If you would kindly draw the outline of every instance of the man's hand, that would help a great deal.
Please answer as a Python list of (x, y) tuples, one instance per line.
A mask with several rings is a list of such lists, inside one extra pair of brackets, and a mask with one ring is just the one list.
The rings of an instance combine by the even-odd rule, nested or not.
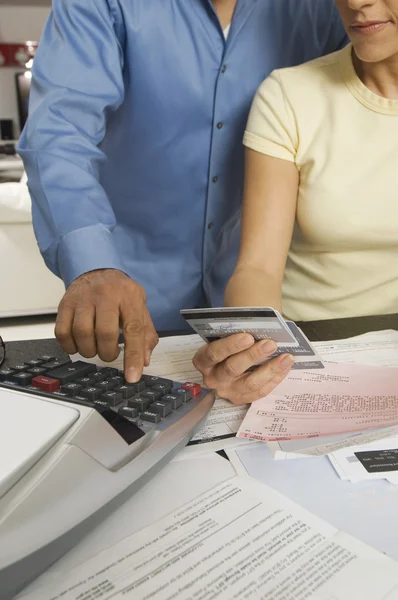
[(214, 389), (220, 397), (230, 400), (234, 404), (244, 404), (251, 403), (268, 394), (283, 380), (290, 370), (294, 362), (294, 357), (285, 354), (277, 357), (249, 372), (249, 368), (264, 360), (276, 351), (277, 347), (275, 342), (268, 340), (256, 342), (250, 334), (243, 334), (237, 334), (215, 341), (200, 348), (193, 360), (194, 366), (202, 373), (205, 386)]
[(88, 359), (98, 354), (103, 361), (110, 362), (116, 359), (119, 354), (118, 340), (120, 327), (123, 331), (125, 347), (124, 356), (124, 370), (126, 379), (130, 382), (136, 382), (141, 376), (143, 367), (149, 364), (152, 351), (159, 341), (147, 309), (145, 291), (140, 285), (118, 270), (105, 269), (86, 273), (74, 280), (67, 290), (59, 306), (55, 330), (55, 334), (65, 352), (72, 354), (78, 352)]

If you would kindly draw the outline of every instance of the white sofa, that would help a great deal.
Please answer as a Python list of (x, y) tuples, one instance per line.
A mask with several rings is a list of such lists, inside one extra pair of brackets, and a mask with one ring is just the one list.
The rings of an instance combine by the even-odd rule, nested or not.
[(64, 292), (63, 283), (47, 269), (40, 254), (33, 231), (31, 216), (31, 203), (24, 173), (20, 183), (0, 183), (0, 318), (26, 315), (47, 314), (55, 313)]

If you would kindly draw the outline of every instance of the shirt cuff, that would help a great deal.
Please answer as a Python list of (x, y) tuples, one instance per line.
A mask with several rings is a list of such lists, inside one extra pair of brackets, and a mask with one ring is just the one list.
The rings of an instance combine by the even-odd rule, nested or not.
[(57, 259), (59, 272), (64, 282), (67, 288), (73, 280), (83, 274), (94, 270), (103, 269), (115, 269), (125, 272), (125, 269), (113, 239), (110, 231), (103, 225), (95, 225), (75, 230), (63, 236), (60, 241), (58, 246)]
[(243, 142), (245, 146), (258, 152), (277, 158), (285, 160), (292, 162), (295, 162), (295, 157), (290, 150), (283, 146), (272, 141), (268, 140), (246, 131), (244, 135)]

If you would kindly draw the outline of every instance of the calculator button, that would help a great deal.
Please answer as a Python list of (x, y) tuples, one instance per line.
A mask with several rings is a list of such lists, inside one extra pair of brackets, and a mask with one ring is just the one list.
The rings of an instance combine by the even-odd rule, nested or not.
[(96, 371), (96, 366), (92, 364), (81, 361), (77, 361), (75, 362), (66, 364), (55, 369), (51, 371), (51, 376), (59, 380), (63, 384), (69, 383)]
[(80, 391), (80, 395), (92, 401), (98, 400), (103, 392), (99, 389), (95, 387), (90, 387), (84, 389)]
[(92, 377), (87, 377), (89, 376), (85, 377), (82, 377), (75, 380), (75, 384), (76, 383), (83, 386), (84, 388), (94, 386), (94, 381)]
[(68, 396), (69, 397), (73, 398), (78, 395), (82, 391), (83, 387), (81, 384), (73, 383), (69, 383), (61, 386), (60, 390), (61, 392), (65, 392)]
[(107, 379), (111, 377), (120, 375), (120, 373), (118, 369), (116, 368), (109, 367), (105, 367), (100, 369), (100, 373), (104, 375)]
[(100, 397), (100, 400), (107, 403), (108, 405), (112, 406), (116, 406), (122, 402), (123, 400), (122, 394), (119, 392), (111, 391), (107, 391), (109, 392), (102, 393)]
[(143, 421), (149, 421), (147, 422), (157, 423), (161, 421), (161, 417), (158, 413), (150, 412), (149, 411), (141, 414), (140, 417)]
[(17, 372), (10, 376), (10, 380), (22, 386), (30, 385), (33, 377), (31, 373), (25, 372)]
[(106, 379), (106, 374), (102, 373), (102, 371), (97, 371), (97, 372), (90, 374), (90, 378), (93, 384)]
[(145, 381), (141, 379), (141, 380), (132, 384), (129, 383), (128, 385), (133, 385), (136, 391), (136, 393), (139, 393), (146, 389), (147, 386)]
[(151, 389), (143, 391), (140, 395), (142, 397), (147, 398), (152, 402), (159, 401), (163, 394), (162, 392), (153, 390), (153, 388), (151, 388)]
[(108, 381), (113, 384), (114, 384), (114, 387), (124, 384), (124, 378), (119, 375), (115, 376), (113, 376), (108, 378)]
[(136, 393), (135, 384), (124, 384), (118, 386), (114, 388), (114, 392), (115, 391), (122, 393), (123, 399), (128, 399), (135, 395)]
[(10, 379), (10, 378), (15, 372), (14, 370), (7, 368), (0, 370), (0, 381), (6, 381)]
[(148, 375), (144, 375), (143, 374), (142, 379), (146, 384), (149, 387), (151, 387), (158, 384), (165, 384), (165, 385), (169, 384), (173, 385), (173, 383), (171, 380), (154, 376)]
[(151, 387), (151, 390), (157, 391), (161, 392), (162, 395), (168, 394), (172, 389), (172, 382), (165, 384), (157, 384)]
[(163, 396), (162, 397), (160, 401), (170, 403), (171, 406), (173, 410), (174, 410), (180, 407), (183, 403), (183, 399), (181, 395), (171, 394), (167, 394)]
[(201, 388), (200, 384), (188, 382), (186, 382), (180, 387), (183, 389), (190, 391), (192, 394), (192, 396), (196, 396), (200, 394), (201, 392)]
[(49, 355), (42, 355), (44, 356), (39, 356), (38, 359), (42, 361), (43, 363), (47, 363), (55, 360), (57, 359), (53, 356)]
[(148, 398), (144, 398), (140, 396), (133, 399), (128, 400), (128, 406), (134, 408), (135, 408), (140, 412), (144, 412), (150, 406), (151, 402), (152, 401)]
[(96, 382), (95, 386), (103, 392), (105, 392), (113, 390), (114, 387), (116, 387), (116, 383), (112, 382), (111, 381), (106, 379), (107, 380), (99, 381), (101, 382)]
[(47, 370), (51, 370), (67, 364), (71, 364), (71, 363), (70, 359), (63, 358), (61, 359), (56, 359), (47, 363), (44, 363), (40, 366), (47, 369)]
[(25, 361), (25, 364), (29, 366), (30, 367), (38, 367), (42, 365), (43, 363), (44, 362), (38, 359), (34, 359), (36, 360), (31, 360)]
[(12, 368), (15, 371), (19, 371), (19, 372), (23, 371), (24, 372), (29, 371), (29, 366), (25, 364), (16, 364), (18, 365), (13, 365)]
[(164, 402), (162, 402), (158, 401), (160, 402), (155, 402), (150, 405), (149, 410), (151, 412), (153, 412), (159, 414), (162, 418), (168, 416), (171, 412), (172, 414), (172, 407), (170, 403)]
[(135, 419), (138, 415), (138, 411), (136, 408), (130, 407), (122, 407), (118, 409), (118, 414), (119, 414), (127, 418), (133, 418)]
[(173, 391), (173, 395), (176, 395), (180, 397), (184, 403), (185, 403), (192, 399), (192, 393), (190, 390), (181, 388)]
[(33, 367), (35, 368), (28, 369), (27, 373), (28, 372), (34, 375), (35, 376), (45, 375), (47, 372), (47, 370), (41, 367)]
[(38, 376), (32, 379), (32, 385), (41, 389), (47, 392), (53, 392), (57, 391), (60, 387), (60, 382), (55, 379), (43, 376)]

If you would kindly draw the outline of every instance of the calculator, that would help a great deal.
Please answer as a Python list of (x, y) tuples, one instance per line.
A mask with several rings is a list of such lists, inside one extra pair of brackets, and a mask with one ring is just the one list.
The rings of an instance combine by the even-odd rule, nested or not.
[(0, 403), (2, 417), (0, 423), (0, 600), (9, 600), (64, 554), (159, 471), (190, 439), (205, 419), (215, 400), (215, 393), (194, 382), (176, 382), (163, 377), (144, 374), (136, 384), (127, 382), (122, 371), (116, 368), (100, 367), (88, 362), (43, 355), (22, 363), (0, 369)]

